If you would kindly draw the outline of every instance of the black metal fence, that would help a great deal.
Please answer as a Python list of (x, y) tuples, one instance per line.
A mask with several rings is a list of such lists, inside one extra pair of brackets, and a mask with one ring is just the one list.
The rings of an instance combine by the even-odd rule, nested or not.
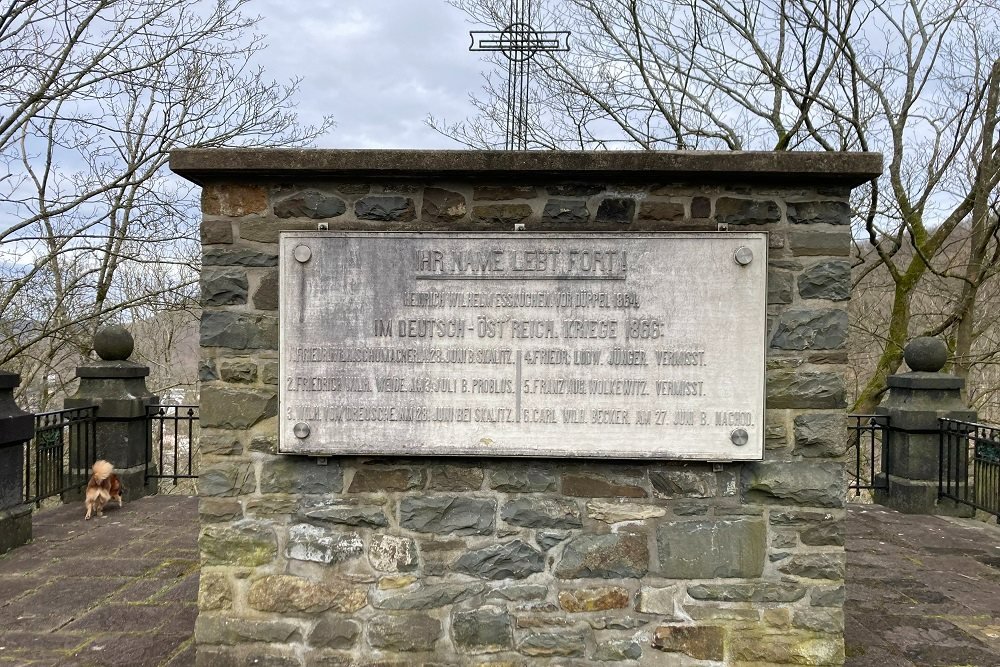
[(197, 478), (196, 470), (195, 447), (200, 431), (199, 424), (199, 405), (160, 405), (147, 407), (147, 417), (150, 426), (147, 430), (147, 438), (145, 470), (145, 481), (154, 480), (170, 480), (173, 486), (177, 486), (180, 480)]
[(848, 434), (848, 464), (849, 490), (853, 491), (856, 498), (864, 491), (880, 490), (888, 492), (888, 472), (891, 468), (889, 441), (891, 434), (888, 417), (883, 415), (859, 414), (849, 414), (847, 426)]
[(941, 418), (940, 423), (940, 436), (939, 497), (950, 499), (1000, 517), (1000, 426)]
[(24, 454), (25, 502), (40, 506), (43, 500), (82, 488), (87, 484), (92, 466), (96, 459), (96, 406), (83, 407), (36, 414), (34, 438), (26, 444)]

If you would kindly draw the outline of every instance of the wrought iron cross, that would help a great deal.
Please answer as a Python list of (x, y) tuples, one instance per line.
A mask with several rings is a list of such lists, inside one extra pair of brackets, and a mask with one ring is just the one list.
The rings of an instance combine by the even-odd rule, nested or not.
[(469, 51), (501, 52), (507, 60), (507, 78), (505, 150), (527, 150), (528, 105), (530, 78), (530, 64), (537, 52), (569, 51), (569, 31), (538, 31), (531, 24), (531, 0), (511, 0), (508, 25), (499, 31), (470, 31), (472, 42)]

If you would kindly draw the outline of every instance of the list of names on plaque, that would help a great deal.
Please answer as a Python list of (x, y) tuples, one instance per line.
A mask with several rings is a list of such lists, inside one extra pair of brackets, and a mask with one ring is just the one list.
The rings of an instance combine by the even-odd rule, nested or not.
[(420, 234), (343, 232), (282, 232), (280, 246), (280, 452), (322, 455), (352, 454), (532, 456), (740, 460), (760, 459), (763, 452), (764, 359), (767, 245), (764, 233), (590, 234)]

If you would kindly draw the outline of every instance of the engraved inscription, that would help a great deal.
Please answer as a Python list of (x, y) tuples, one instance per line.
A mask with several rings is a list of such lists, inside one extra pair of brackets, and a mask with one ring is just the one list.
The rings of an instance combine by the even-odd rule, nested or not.
[[(293, 453), (565, 456), (726, 460), (761, 458), (763, 450), (763, 421), (766, 237), (763, 233), (650, 235), (432, 234), (281, 232), (281, 303), (301, 305), (294, 315), (281, 310), (281, 451)], [(744, 267), (731, 260), (735, 246), (750, 246), (757, 260)], [(738, 427), (750, 434), (747, 446), (735, 447), (729, 434)], [(293, 248), (309, 246), (311, 262), (294, 262)], [(296, 438), (291, 429), (301, 422), (311, 427), (306, 438)]]

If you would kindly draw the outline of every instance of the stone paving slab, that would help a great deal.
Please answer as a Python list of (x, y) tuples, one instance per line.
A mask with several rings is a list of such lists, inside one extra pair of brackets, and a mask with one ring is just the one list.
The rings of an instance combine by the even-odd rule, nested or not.
[(850, 505), (846, 524), (847, 588), (845, 639), (848, 665), (858, 667), (963, 666), (1000, 667), (1000, 526), (967, 520), (902, 514), (877, 505)]
[(105, 509), (105, 518), (84, 521), (82, 502), (37, 512), (33, 518), (33, 542), (0, 558), (0, 666), (13, 665), (49, 666), (186, 667), (195, 664), (192, 635), (197, 608), (198, 565), (196, 545), (198, 530), (197, 498), (160, 495)]

